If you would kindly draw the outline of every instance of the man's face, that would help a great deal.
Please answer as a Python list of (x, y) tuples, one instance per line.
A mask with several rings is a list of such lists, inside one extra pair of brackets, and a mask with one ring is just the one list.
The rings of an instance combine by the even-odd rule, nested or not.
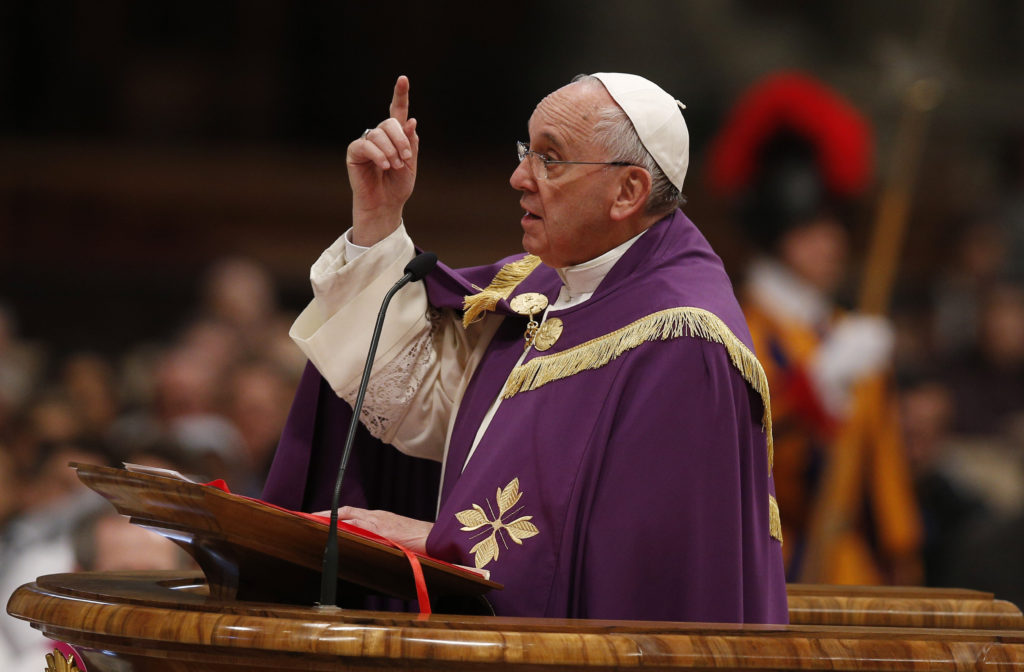
[(799, 275), (825, 293), (832, 293), (839, 287), (846, 269), (848, 238), (847, 232), (835, 217), (821, 216), (803, 225), (787, 231), (779, 242), (779, 253), (783, 261), (796, 271)]
[[(631, 236), (623, 236), (621, 223), (609, 219), (609, 207), (617, 191), (622, 169), (610, 166), (590, 165), (550, 165), (547, 179), (541, 177), (543, 170), (536, 158), (528, 158), (519, 164), (510, 179), (510, 184), (522, 193), (520, 204), (526, 212), (521, 220), (524, 250), (539, 257), (546, 265), (557, 268), (578, 264), (596, 257), (613, 248)], [(577, 161), (609, 161), (616, 160), (593, 140), (594, 125), (602, 108), (615, 103), (602, 87), (590, 84), (576, 83), (559, 89), (542, 100), (535, 110), (529, 122), (530, 150), (554, 160)]]

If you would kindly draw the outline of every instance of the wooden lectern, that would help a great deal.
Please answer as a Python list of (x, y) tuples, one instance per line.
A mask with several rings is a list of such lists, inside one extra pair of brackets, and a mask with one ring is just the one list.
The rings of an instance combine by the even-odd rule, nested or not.
[[(113, 468), (73, 463), (82, 482), (111, 501), (118, 512), (129, 517), (133, 523), (152, 529), (178, 543), (196, 560), (206, 577), (209, 591), (216, 598), (312, 605), (319, 599), (320, 576), (328, 526), (258, 501), (188, 481)], [(339, 529), (339, 579), (371, 591), (413, 601), (417, 596), (408, 556), (398, 548)], [(472, 598), (502, 587), (474, 573), (424, 556), (418, 556), (430, 596)]]
[[(44, 576), (14, 592), (7, 612), (28, 621), (51, 638), (72, 643), (91, 672), (214, 670), (576, 670), (632, 668), (653, 669), (947, 670), (976, 669), (1024, 670), (1024, 618), (1016, 607), (982, 592), (958, 590), (790, 586), (790, 626), (772, 626), (510, 618), (370, 612), (285, 604), (291, 590), (308, 590), (308, 576), (297, 579), (286, 573), (298, 568), (316, 574), (326, 531), (322, 525), (206, 487), (118, 470), (78, 465), (80, 477), (138, 523), (157, 529), (193, 552), (206, 576), (193, 572), (89, 573)], [(342, 578), (392, 595), (411, 596), (408, 563), (403, 553), (352, 535), (342, 535)], [(423, 559), (424, 574), (432, 593), (473, 597), (498, 586), (466, 571)]]

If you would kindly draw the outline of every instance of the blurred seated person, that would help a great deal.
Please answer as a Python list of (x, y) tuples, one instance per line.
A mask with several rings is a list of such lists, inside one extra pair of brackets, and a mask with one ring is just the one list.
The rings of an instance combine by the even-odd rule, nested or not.
[[(80, 520), (94, 511), (109, 507), (109, 503), (78, 480), (74, 470), (66, 466), (72, 461), (105, 465), (107, 456), (93, 447), (69, 441), (35, 443), (30, 441), (32, 462), (26, 469), (16, 474), (21, 481), (18, 490), (18, 510), (7, 522), (0, 536), (0, 596), (8, 597), (20, 586), (35, 580), (37, 576), (74, 571), (72, 532)], [(23, 670), (38, 669), (44, 653), (53, 649), (49, 640), (29, 625), (5, 614), (0, 619), (0, 658), (6, 670)]]
[(978, 295), (978, 333), (969, 346), (957, 356), (950, 358), (944, 371), (943, 380), (952, 390), (954, 414), (952, 430), (957, 434), (976, 437), (995, 437), (1019, 434), (1019, 428), (1024, 427), (1024, 287), (1002, 278), (993, 282)]
[(79, 521), (73, 534), (74, 553), (77, 571), (116, 571), (171, 570), (194, 567), (191, 558), (173, 542), (157, 533), (129, 522), (128, 518), (111, 509), (104, 509)]

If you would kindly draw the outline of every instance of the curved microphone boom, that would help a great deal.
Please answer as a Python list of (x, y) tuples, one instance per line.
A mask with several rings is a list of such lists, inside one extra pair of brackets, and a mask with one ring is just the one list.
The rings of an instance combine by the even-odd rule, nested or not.
[(321, 592), (319, 606), (335, 606), (336, 601), (338, 562), (337, 529), (339, 502), (343, 478), (352, 447), (357, 426), (385, 316), (389, 303), (396, 292), (409, 283), (421, 280), (433, 270), (437, 263), (437, 255), (424, 251), (411, 260), (404, 268), (405, 275), (385, 294), (376, 322), (356, 399), (350, 424), (343, 451), (332, 499), (331, 514), (322, 568)]

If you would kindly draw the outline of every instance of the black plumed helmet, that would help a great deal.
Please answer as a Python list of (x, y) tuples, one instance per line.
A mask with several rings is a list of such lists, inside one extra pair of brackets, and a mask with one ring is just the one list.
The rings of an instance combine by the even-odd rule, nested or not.
[(709, 159), (709, 182), (713, 190), (733, 201), (738, 219), (755, 242), (766, 248), (772, 248), (784, 232), (827, 212), (834, 212), (864, 192), (870, 179), (872, 144), (869, 125), (852, 106), (818, 81), (799, 73), (786, 72), (769, 76), (756, 84), (740, 99), (712, 144)]

